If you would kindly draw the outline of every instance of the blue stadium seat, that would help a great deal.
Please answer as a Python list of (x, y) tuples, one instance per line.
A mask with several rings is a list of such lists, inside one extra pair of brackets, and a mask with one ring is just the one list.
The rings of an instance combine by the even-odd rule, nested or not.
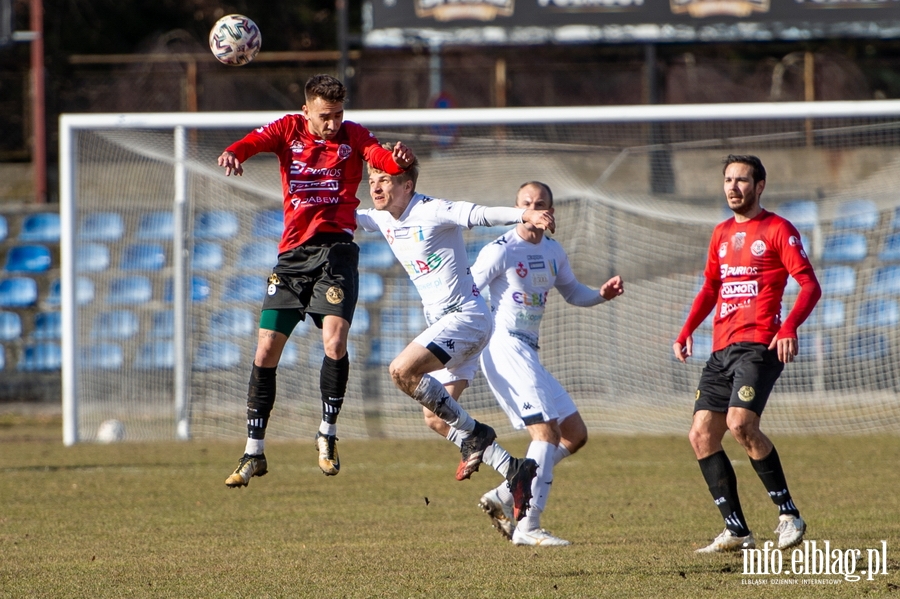
[(370, 318), (368, 310), (361, 306), (358, 305), (354, 313), (353, 320), (349, 333), (352, 336), (356, 336), (365, 335), (368, 331), (370, 327)]
[(896, 326), (900, 321), (900, 311), (896, 301), (883, 298), (878, 298), (864, 301), (859, 307), (856, 320), (856, 327), (871, 327), (888, 328)]
[[(697, 328), (697, 330), (704, 330), (708, 331), (712, 330), (713, 322), (715, 314), (715, 310), (713, 310), (704, 320)], [(690, 313), (690, 305), (684, 309), (682, 314), (681, 323), (684, 323)]]
[(818, 205), (815, 201), (802, 200), (785, 202), (774, 211), (779, 215), (787, 219), (800, 231), (809, 231), (815, 228), (819, 222)]
[(151, 239), (172, 239), (174, 234), (174, 217), (172, 212), (152, 212), (142, 216), (139, 223), (137, 234), (137, 238), (146, 240)]
[(0, 312), (0, 341), (12, 341), (22, 336), (22, 326), (20, 316), (14, 312)]
[(60, 218), (58, 213), (37, 213), (29, 215), (23, 220), (22, 227), (19, 237), (21, 241), (37, 242), (58, 243), (60, 238)]
[(870, 230), (875, 228), (879, 221), (879, 213), (877, 208), (872, 200), (860, 199), (842, 202), (837, 206), (833, 228), (835, 230)]
[(0, 308), (21, 308), (33, 306), (37, 302), (38, 296), (38, 289), (37, 282), (33, 279), (22, 277), (17, 277), (0, 280)]
[(57, 311), (55, 312), (40, 312), (34, 315), (34, 325), (31, 337), (35, 340), (48, 341), (53, 341), (61, 339), (62, 333), (61, 313)]
[(53, 371), (60, 370), (61, 366), (61, 349), (58, 344), (50, 343), (26, 344), (22, 355), (18, 364), (18, 369), (22, 371)]
[(40, 273), (45, 272), (50, 269), (51, 263), (51, 256), (48, 248), (41, 245), (23, 245), (11, 247), (8, 253), (4, 268), (5, 272), (16, 273)]
[(110, 256), (108, 246), (96, 243), (85, 243), (77, 246), (76, 253), (76, 269), (81, 272), (98, 272), (108, 269), (110, 262)]
[(885, 262), (897, 261), (900, 260), (900, 233), (894, 233), (887, 236), (884, 241), (882, 249), (878, 256), (879, 260)]
[(278, 243), (275, 241), (255, 241), (243, 245), (239, 251), (237, 262), (237, 268), (241, 270), (248, 271), (270, 270), (277, 264), (278, 258)]
[(164, 248), (159, 244), (133, 244), (126, 247), (122, 255), (120, 262), (120, 269), (128, 271), (144, 270), (151, 271), (160, 270), (165, 266), (166, 258)]
[(139, 332), (140, 325), (139, 320), (135, 313), (129, 310), (113, 310), (99, 313), (95, 315), (91, 332), (91, 337), (97, 339), (127, 339), (132, 337)]
[(81, 358), (81, 368), (88, 370), (112, 370), (121, 368), (124, 363), (124, 353), (120, 345), (112, 343), (102, 343), (94, 345), (88, 346), (82, 349)]
[(407, 346), (409, 341), (405, 339), (393, 337), (376, 337), (371, 340), (370, 350), (367, 362), (367, 366), (388, 366), (397, 355)]
[[(199, 303), (207, 300), (211, 292), (211, 287), (208, 280), (199, 276), (192, 276), (190, 293), (192, 302)], [(166, 282), (164, 293), (164, 301), (170, 304), (174, 299), (174, 284), (171, 277)]]
[(216, 210), (198, 213), (195, 219), (194, 230), (194, 237), (197, 239), (226, 239), (234, 237), (239, 232), (239, 221), (237, 215), (231, 212), (222, 210)]
[(254, 237), (273, 238), (280, 239), (283, 232), (283, 212), (280, 210), (266, 210), (256, 214), (253, 221), (252, 232)]
[(203, 242), (199, 242), (194, 245), (192, 257), (192, 266), (193, 270), (218, 270), (224, 265), (224, 255), (222, 246), (217, 243)]
[(820, 358), (827, 359), (831, 358), (834, 353), (834, 343), (831, 336), (819, 333), (815, 333), (811, 335), (804, 335), (800, 346), (800, 350), (796, 359), (802, 362), (807, 362), (814, 361)]
[(363, 269), (371, 269), (382, 270), (390, 268), (395, 264), (396, 260), (392, 251), (386, 241), (379, 234), (379, 239), (371, 241), (359, 242), (360, 251), (359, 266)]
[(253, 314), (248, 310), (237, 308), (230, 308), (214, 312), (210, 317), (209, 330), (209, 336), (213, 338), (230, 337), (251, 337), (255, 335), (258, 329), (257, 322)]
[(0, 345), (0, 371), (4, 370), (6, 365), (5, 352), (4, 348)]
[(688, 360), (692, 363), (705, 363), (709, 358), (712, 352), (712, 338), (711, 334), (706, 334), (702, 333), (698, 334), (696, 332), (693, 336), (693, 341), (692, 356)]
[(823, 295), (828, 296), (844, 296), (852, 294), (856, 288), (856, 272), (851, 266), (832, 266), (822, 269), (819, 279)]
[(279, 366), (292, 366), (298, 364), (299, 355), (299, 351), (296, 344), (293, 340), (288, 340), (284, 347), (281, 357), (279, 361)]
[(362, 272), (359, 276), (359, 293), (358, 302), (370, 302), (375, 301), (381, 298), (384, 292), (384, 284), (381, 276), (374, 273), (368, 273)]
[(872, 280), (866, 290), (869, 295), (900, 295), (900, 265), (891, 265), (878, 267), (873, 274)]
[(0, 242), (4, 241), (8, 236), (8, 224), (6, 218), (0, 214)]
[[(76, 303), (79, 305), (85, 305), (93, 302), (95, 290), (94, 284), (90, 279), (80, 276), (76, 278)], [(61, 283), (60, 279), (54, 279), (51, 283), (48, 295), (45, 301), (47, 305), (53, 307), (61, 305)]]
[(79, 238), (84, 241), (116, 241), (123, 237), (125, 228), (123, 219), (120, 214), (113, 212), (96, 212), (85, 215), (81, 222), (79, 230)]
[(109, 284), (109, 291), (107, 297), (107, 304), (140, 304), (148, 302), (152, 299), (153, 290), (150, 279), (144, 276), (130, 276), (112, 280)]
[(134, 368), (140, 370), (165, 369), (170, 369), (174, 367), (174, 360), (175, 362), (173, 343), (170, 341), (155, 341), (147, 343), (141, 345), (136, 356), (134, 363)]
[[(833, 299), (822, 299), (818, 303), (813, 311), (803, 326), (805, 327), (829, 329), (844, 326), (846, 309), (843, 300)], [(787, 313), (785, 310), (783, 317), (786, 317)]]
[(194, 356), (193, 369), (199, 371), (220, 370), (233, 368), (241, 364), (241, 354), (239, 346), (237, 344), (220, 340), (214, 343), (206, 342), (202, 343), (198, 346)]
[(171, 339), (174, 335), (174, 312), (171, 310), (162, 310), (154, 313), (152, 317), (151, 329), (148, 336), (152, 338), (160, 338)]
[(222, 296), (222, 301), (239, 302), (248, 302), (259, 303), (264, 299), (267, 287), (266, 282), (266, 278), (258, 275), (253, 276), (249, 275), (237, 275), (229, 278), (224, 285), (224, 290)]
[(889, 352), (889, 345), (887, 339), (884, 334), (874, 331), (865, 331), (852, 336), (847, 354), (848, 357), (855, 360), (874, 360), (886, 357)]
[(829, 235), (825, 239), (824, 246), (821, 258), (823, 262), (827, 263), (838, 262), (857, 262), (863, 260), (866, 256), (868, 252), (867, 242), (865, 236), (860, 233), (838, 233)]

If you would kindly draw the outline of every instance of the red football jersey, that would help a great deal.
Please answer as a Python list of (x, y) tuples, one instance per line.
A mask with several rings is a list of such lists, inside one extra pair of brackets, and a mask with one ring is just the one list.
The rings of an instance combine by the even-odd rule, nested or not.
[(359, 204), (356, 193), (363, 176), (363, 161), (392, 175), (403, 172), (392, 158), (392, 152), (381, 147), (374, 135), (357, 123), (345, 121), (332, 139), (326, 140), (309, 133), (305, 116), (298, 114), (290, 114), (253, 131), (227, 148), (242, 163), (255, 154), (262, 152), (272, 152), (278, 156), (282, 178), (284, 217), (284, 230), (279, 247), (280, 254), (302, 244), (318, 233), (353, 233), (356, 228), (355, 211)]
[[(713, 334), (713, 352), (738, 342), (756, 342), (768, 345), (780, 330), (780, 338), (796, 337), (796, 329), (810, 314), (822, 292), (796, 229), (790, 222), (775, 214), (762, 209), (761, 214), (741, 224), (732, 218), (716, 226), (711, 239), (703, 286), (693, 304), (687, 320), (677, 341), (682, 344), (714, 307)], [(801, 286), (800, 294), (785, 322), (781, 321), (781, 304), (788, 276), (793, 276)]]

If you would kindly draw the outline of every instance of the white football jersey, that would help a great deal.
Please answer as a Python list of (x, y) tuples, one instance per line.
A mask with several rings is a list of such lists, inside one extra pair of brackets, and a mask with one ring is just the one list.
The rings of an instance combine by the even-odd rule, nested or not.
[(432, 198), (416, 193), (399, 220), (386, 211), (371, 209), (357, 209), (357, 224), (367, 231), (379, 231), (386, 239), (396, 257), (403, 266), (420, 294), (429, 323), (473, 300), (481, 300), (468, 267), (462, 228), (469, 228), (469, 215), (476, 205), (468, 202), (456, 202)]
[(566, 252), (558, 242), (545, 236), (536, 244), (523, 240), (514, 228), (482, 248), (471, 270), (477, 287), (490, 291), (490, 301), (495, 314), (495, 330), (506, 330), (537, 344), (540, 325), (550, 289), (556, 287), (569, 303), (585, 306), (594, 305), (603, 301), (599, 292), (579, 283), (570, 267)]

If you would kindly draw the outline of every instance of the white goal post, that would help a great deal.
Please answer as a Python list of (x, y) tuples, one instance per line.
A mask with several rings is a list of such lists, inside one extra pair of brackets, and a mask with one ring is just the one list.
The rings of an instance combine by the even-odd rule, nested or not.
[[(786, 214), (801, 228), (827, 292), (809, 323), (800, 328), (802, 360), (786, 369), (770, 403), (770, 431), (819, 433), (896, 431), (900, 325), (900, 271), (892, 268), (900, 262), (900, 220), (893, 220), (900, 201), (900, 101), (421, 110), (348, 111), (345, 118), (363, 124), (385, 142), (405, 140), (422, 159), (421, 192), (432, 195), (493, 205), (509, 204), (521, 182), (537, 179), (551, 184), (557, 204), (558, 239), (569, 252), (577, 277), (597, 287), (612, 272), (625, 275), (627, 294), (615, 302), (591, 309), (573, 308), (552, 294), (542, 331), (543, 360), (575, 398), (592, 432), (684, 433), (702, 360), (680, 369), (671, 358), (671, 345), (695, 292), (712, 226), (726, 216), (721, 198), (721, 157), (732, 152), (760, 154), (770, 173), (763, 205)], [(281, 209), (280, 176), (270, 155), (251, 158), (242, 179), (226, 179), (214, 162), (225, 146), (252, 129), (283, 116), (283, 112), (66, 114), (60, 117), (60, 172), (63, 443), (95, 440), (99, 423), (112, 418), (124, 422), (127, 440), (242, 436), (244, 403), (260, 303), (240, 285), (269, 275), (257, 256), (276, 242), (264, 218)], [(385, 371), (390, 356), (416, 335), (421, 318), (402, 269), (380, 254), (378, 238), (358, 236), (367, 249), (361, 271), (372, 292), (361, 301), (351, 338), (351, 383), (339, 426), (343, 437), (427, 436), (417, 405), (392, 387)], [(304, 438), (313, 434), (319, 418), (317, 333), (301, 325), (279, 372), (279, 393), (271, 429), (274, 436)], [(462, 402), (501, 431), (511, 431), (480, 376)], [(499, 232), (468, 232), (472, 252)], [(702, 343), (709, 329), (694, 334)]]

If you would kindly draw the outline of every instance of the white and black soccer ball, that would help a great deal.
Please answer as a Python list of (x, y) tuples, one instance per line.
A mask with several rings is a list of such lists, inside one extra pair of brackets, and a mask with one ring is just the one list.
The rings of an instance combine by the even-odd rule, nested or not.
[(260, 50), (261, 46), (261, 34), (257, 25), (249, 18), (243, 15), (235, 14), (230, 14), (219, 19), (212, 28), (209, 35), (209, 46), (214, 56), (224, 64), (234, 66), (246, 64), (253, 60)]
[(97, 442), (108, 444), (123, 441), (125, 437), (125, 426), (120, 420), (114, 419), (110, 419), (102, 422), (97, 431)]

